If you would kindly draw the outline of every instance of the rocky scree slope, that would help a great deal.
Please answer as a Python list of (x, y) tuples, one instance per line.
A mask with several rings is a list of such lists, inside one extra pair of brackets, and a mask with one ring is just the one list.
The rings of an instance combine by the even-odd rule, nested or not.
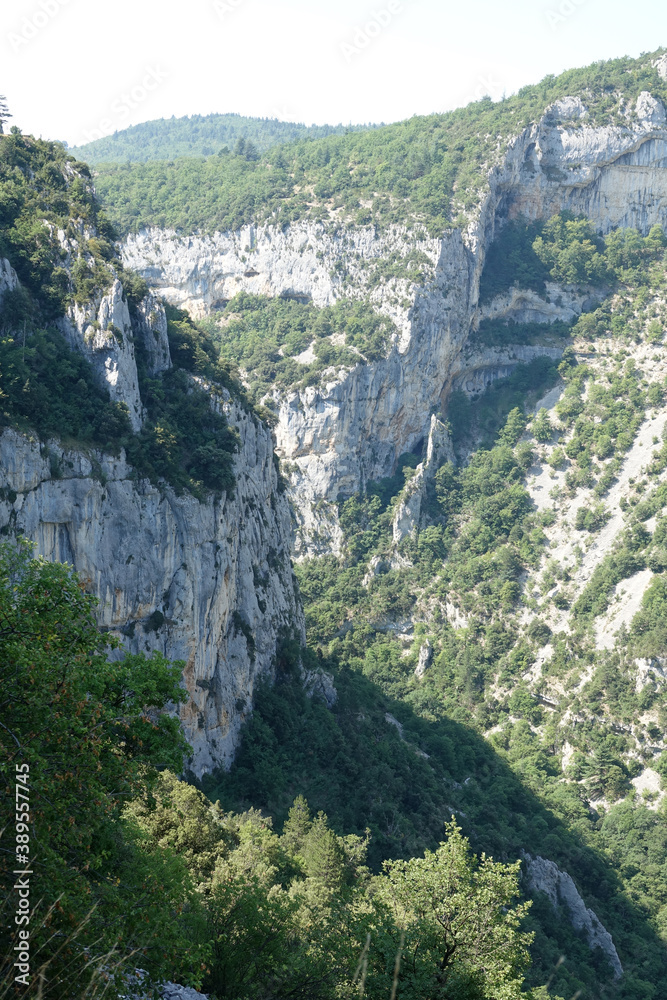
[[(583, 95), (561, 99), (547, 109), (539, 120), (496, 149), (490, 141), (486, 178), (475, 204), (455, 228), (434, 239), (421, 226), (378, 228), (348, 225), (337, 216), (331, 222), (297, 222), (282, 230), (269, 224), (247, 227), (236, 232), (189, 236), (152, 228), (126, 238), (122, 257), (168, 299), (199, 315), (214, 311), (239, 292), (300, 297), (321, 306), (343, 297), (366, 299), (393, 320), (398, 330), (385, 360), (324, 372), (319, 384), (269, 400), (277, 413), (276, 439), (279, 454), (290, 472), (290, 493), (297, 515), (296, 555), (300, 557), (338, 549), (341, 537), (333, 504), (339, 494), (350, 495), (368, 482), (392, 474), (400, 454), (414, 450), (428, 435), (431, 415), (444, 409), (455, 378), (463, 382), (505, 373), (514, 361), (465, 351), (471, 332), (483, 317), (493, 314), (512, 320), (570, 318), (584, 306), (585, 296), (573, 296), (564, 306), (554, 307), (539, 296), (511, 298), (479, 308), (479, 283), (488, 247), (506, 220), (516, 217), (545, 218), (563, 209), (585, 215), (602, 234), (620, 225), (643, 230), (664, 220), (667, 207), (667, 128), (662, 101), (643, 91), (633, 104), (622, 100), (613, 124), (597, 125)], [(425, 280), (410, 277), (418, 254)], [(666, 75), (664, 59), (657, 64), (661, 75)]]

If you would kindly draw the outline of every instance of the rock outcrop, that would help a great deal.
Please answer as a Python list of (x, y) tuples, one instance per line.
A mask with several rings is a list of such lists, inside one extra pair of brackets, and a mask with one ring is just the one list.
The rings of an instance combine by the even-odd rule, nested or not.
[(189, 495), (177, 496), (169, 486), (138, 480), (124, 458), (68, 451), (51, 441), (47, 446), (7, 428), (0, 437), (0, 529), (33, 539), (39, 554), (74, 565), (88, 589), (98, 597), (99, 626), (122, 636), (125, 647), (134, 652), (158, 650), (171, 659), (185, 661), (184, 680), (190, 697), (181, 712), (186, 734), (195, 751), (190, 765), (195, 775), (231, 763), (242, 721), (251, 710), (253, 691), (258, 678), (271, 675), (280, 634), (292, 631), (303, 642), (303, 619), (293, 582), (289, 551), (290, 518), (286, 496), (279, 492), (270, 431), (255, 417), (231, 403), (226, 406), (230, 423), (238, 428), (241, 446), (235, 461), (236, 488), (234, 494), (202, 502)]
[[(297, 517), (296, 556), (336, 551), (341, 540), (334, 506), (337, 497), (362, 488), (367, 481), (391, 474), (401, 453), (418, 448), (428, 435), (431, 415), (442, 410), (456, 377), (473, 392), (483, 388), (483, 378), (508, 373), (504, 366), (479, 366), (462, 352), (472, 331), (482, 318), (501, 317), (524, 321), (569, 320), (587, 306), (585, 293), (552, 288), (547, 300), (517, 292), (479, 309), (479, 283), (487, 248), (505, 219), (520, 215), (542, 219), (564, 208), (587, 216), (603, 234), (616, 226), (634, 226), (646, 232), (651, 225), (667, 220), (667, 130), (663, 104), (645, 92), (616, 124), (597, 128), (588, 123), (588, 112), (580, 98), (565, 98), (549, 108), (540, 121), (512, 139), (489, 172), (486, 193), (464, 230), (451, 230), (436, 241), (397, 227), (385, 234), (365, 226), (348, 230), (316, 224), (293, 224), (286, 232), (267, 226), (208, 236), (180, 236), (168, 231), (151, 230), (127, 238), (123, 252), (126, 263), (137, 270), (170, 301), (200, 315), (222, 305), (239, 291), (296, 297), (323, 306), (343, 296), (366, 297), (395, 321), (399, 332), (386, 360), (361, 365), (299, 392), (286, 393), (278, 402), (277, 449), (290, 468), (290, 489)], [(378, 261), (402, 256), (417, 248), (432, 261), (432, 274), (421, 288), (404, 280), (378, 285), (370, 280)]]
[(122, 284), (118, 279), (114, 279), (109, 290), (83, 305), (73, 302), (59, 325), (70, 345), (81, 352), (89, 361), (100, 385), (107, 390), (112, 401), (127, 404), (132, 429), (138, 431), (142, 425), (143, 413), (135, 353), (135, 337), (141, 339), (146, 350), (149, 374), (154, 374), (171, 366), (165, 309), (153, 293), (149, 293), (139, 305), (134, 328)]
[(12, 291), (18, 287), (18, 281), (16, 273), (14, 269), (6, 258), (0, 258), (0, 305), (4, 296), (7, 292)]
[(538, 857), (533, 858), (529, 854), (525, 854), (527, 885), (531, 890), (545, 892), (555, 910), (566, 906), (571, 923), (575, 930), (583, 932), (591, 949), (601, 948), (612, 968), (615, 979), (619, 979), (624, 972), (615, 946), (611, 936), (599, 920), (593, 910), (587, 907), (570, 875), (560, 870), (554, 862)]
[(150, 291), (137, 306), (134, 324), (135, 336), (139, 337), (143, 346), (147, 373), (151, 377), (171, 367), (171, 360), (168, 336), (167, 321), (164, 306), (157, 296)]

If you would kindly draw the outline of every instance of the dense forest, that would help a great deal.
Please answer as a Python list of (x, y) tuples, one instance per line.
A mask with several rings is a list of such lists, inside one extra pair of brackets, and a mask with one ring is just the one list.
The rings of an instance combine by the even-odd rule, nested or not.
[(141, 123), (107, 136), (95, 139), (81, 146), (67, 148), (72, 155), (92, 165), (108, 162), (146, 162), (154, 160), (173, 160), (180, 157), (209, 156), (231, 150), (251, 160), (257, 159), (271, 147), (288, 142), (313, 140), (378, 127), (370, 125), (311, 126), (268, 118), (252, 118), (234, 114), (210, 114), (158, 120)]

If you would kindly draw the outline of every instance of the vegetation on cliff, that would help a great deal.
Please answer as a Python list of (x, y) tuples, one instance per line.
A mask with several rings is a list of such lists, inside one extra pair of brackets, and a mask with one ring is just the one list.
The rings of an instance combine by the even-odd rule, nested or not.
[(115, 234), (95, 199), (87, 166), (76, 162), (61, 145), (23, 136), (16, 129), (0, 139), (0, 257), (6, 257), (18, 275), (19, 287), (4, 292), (0, 305), (0, 425), (35, 431), (44, 438), (57, 437), (67, 446), (103, 449), (116, 454), (124, 447), (139, 477), (164, 478), (179, 490), (187, 489), (201, 497), (208, 492), (233, 489), (233, 456), (238, 443), (223, 414), (211, 410), (210, 395), (189, 376), (203, 377), (240, 398), (243, 394), (209, 337), (188, 318), (173, 312), (168, 319), (168, 337), (175, 368), (149, 379), (140, 342), (135, 343), (141, 394), (146, 413), (142, 431), (133, 434), (126, 405), (110, 402), (107, 392), (96, 380), (88, 360), (65, 342), (60, 323), (69, 305), (97, 302), (115, 278), (120, 278), (136, 326), (136, 306), (149, 289), (139, 277), (123, 268), (114, 242)]
[(487, 98), (447, 114), (422, 116), (372, 130), (276, 146), (256, 160), (234, 152), (203, 159), (183, 158), (168, 162), (100, 164), (94, 184), (117, 229), (124, 233), (151, 226), (206, 232), (234, 230), (247, 223), (270, 221), (280, 226), (302, 219), (319, 220), (332, 225), (356, 223), (386, 227), (395, 223), (423, 227), (436, 236), (477, 205), (489, 170), (499, 161), (508, 140), (541, 118), (547, 106), (560, 98), (579, 93), (588, 108), (586, 124), (628, 123), (623, 113), (645, 89), (667, 102), (667, 84), (652, 65), (656, 53), (639, 58), (611, 60), (547, 78), (498, 103)]
[(387, 353), (396, 329), (390, 318), (376, 312), (368, 302), (343, 299), (323, 309), (288, 298), (271, 298), (240, 293), (219, 313), (215, 313), (201, 324), (219, 349), (221, 361), (238, 368), (252, 400), (258, 402), (274, 393), (302, 389), (319, 383), (325, 370), (333, 376), (360, 363), (377, 361)]
[[(667, 861), (663, 793), (632, 782), (645, 773), (666, 781), (664, 731), (667, 720), (667, 691), (658, 671), (640, 677), (637, 658), (665, 657), (665, 443), (656, 436), (635, 478), (626, 469), (641, 434), (644, 440), (666, 395), (664, 237), (657, 227), (647, 239), (623, 230), (598, 244), (582, 222), (560, 217), (541, 228), (547, 256), (559, 240), (564, 259), (597, 259), (608, 293), (598, 306), (558, 334), (574, 336), (560, 363), (541, 357), (497, 381), (476, 401), (454, 393), (447, 412), (458, 461), (432, 468), (421, 489), (421, 513), (414, 530), (397, 545), (392, 532), (396, 512), (413, 483), (422, 455), (403, 455), (393, 479), (369, 485), (364, 494), (339, 499), (338, 512), (345, 539), (343, 555), (306, 561), (297, 566), (311, 647), (334, 677), (340, 699), (333, 710), (307, 701), (285, 673), (276, 688), (262, 692), (233, 770), (210, 791), (229, 807), (260, 805), (282, 820), (296, 791), (327, 812), (336, 829), (373, 831), (368, 858), (375, 867), (386, 857), (410, 857), (437, 839), (436, 825), (454, 809), (476, 849), (515, 859), (524, 850), (553, 860), (572, 875), (616, 943), (625, 973), (610, 996), (659, 996), (664, 974), (665, 882), (657, 873)], [(532, 984), (544, 983), (563, 954), (552, 988), (563, 995), (599, 996), (611, 976), (600, 951), (592, 954), (547, 902), (538, 900), (533, 910)], [(649, 569), (654, 575), (638, 610), (608, 649), (596, 634), (623, 582)], [(621, 520), (614, 544), (593, 573), (579, 580), (578, 568), (611, 516)], [(529, 342), (545, 332), (516, 325), (499, 333)], [(535, 507), (537, 474), (546, 475), (551, 495)], [(573, 562), (561, 558), (562, 534), (572, 538)], [(556, 386), (558, 402), (539, 408), (538, 400)], [(578, 509), (571, 528), (564, 523), (572, 503)], [(619, 480), (628, 485), (611, 506)], [(531, 250), (540, 232), (529, 232)]]

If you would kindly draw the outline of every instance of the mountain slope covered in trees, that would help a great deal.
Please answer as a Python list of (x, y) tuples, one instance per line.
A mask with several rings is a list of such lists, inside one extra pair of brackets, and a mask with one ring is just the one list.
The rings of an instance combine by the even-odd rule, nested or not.
[(148, 162), (154, 160), (173, 160), (180, 157), (212, 156), (225, 149), (235, 151), (251, 160), (256, 159), (273, 146), (289, 142), (311, 140), (358, 131), (377, 126), (353, 125), (319, 126), (280, 121), (276, 119), (246, 117), (236, 114), (190, 115), (189, 116), (145, 122), (94, 140), (69, 150), (73, 155), (93, 165), (104, 163)]
[[(155, 980), (180, 976), (221, 1000), (359, 996), (451, 1000), (570, 1000), (663, 1000), (667, 995), (667, 635), (667, 345), (667, 238), (662, 226), (598, 234), (588, 220), (563, 212), (539, 220), (515, 218), (496, 231), (481, 279), (482, 304), (523, 289), (550, 306), (573, 296), (585, 304), (582, 315), (550, 325), (488, 318), (469, 329), (470, 348), (535, 347), (535, 356), (478, 390), (453, 389), (431, 415), (432, 437), (399, 457), (392, 475), (334, 500), (342, 535), (341, 552), (306, 559), (295, 567), (306, 617), (307, 647), (285, 634), (276, 656), (274, 683), (264, 683), (247, 718), (232, 770), (183, 782), (185, 747), (172, 722), (153, 710), (178, 697), (175, 671), (159, 657), (108, 661), (106, 639), (94, 629), (91, 604), (68, 569), (31, 561), (25, 547), (0, 549), (0, 667), (20, 709), (1, 731), (6, 785), (27, 748), (46, 765), (35, 788), (35, 829), (47, 846), (39, 942), (49, 963), (48, 998), (81, 996), (70, 969), (86, 972), (91, 1000), (109, 953)], [(655, 55), (576, 70), (503, 100), (371, 131), (276, 147), (259, 158), (246, 146), (216, 157), (104, 167), (95, 182), (106, 208), (122, 231), (151, 224), (213, 230), (251, 222), (321, 219), (333, 227), (397, 223), (443, 235), (472, 214), (507, 141), (558, 97), (582, 94), (590, 123), (615, 125), (644, 89), (667, 101), (667, 85), (653, 65)], [(149, 429), (133, 436), (118, 411), (116, 426), (82, 356), (72, 356), (50, 327), (66, 300), (122, 276), (130, 300), (146, 289), (119, 265), (112, 227), (100, 212), (85, 169), (60, 148), (13, 134), (0, 140), (1, 245), (24, 285), (3, 298), (0, 397), (3, 424), (82, 445), (127, 451), (139, 473), (196, 495), (228, 489), (234, 440), (187, 377), (145, 379)], [(201, 326), (177, 309), (167, 310), (171, 354), (183, 372), (242, 396), (241, 379), (253, 401), (305, 389), (314, 406), (332, 368), (368, 370), (391, 350), (397, 331), (377, 310), (372, 288), (367, 299), (320, 307), (298, 298), (239, 294)], [(86, 239), (74, 267), (64, 268), (57, 231), (70, 228)], [(54, 788), (64, 790), (72, 827), (52, 836)], [(232, 619), (235, 638), (255, 656), (255, 637), (239, 614)], [(266, 582), (256, 565), (247, 573), (259, 595)]]
[(521, 89), (518, 94), (496, 103), (488, 99), (442, 115), (415, 116), (406, 121), (366, 131), (331, 136), (316, 142), (295, 142), (275, 147), (256, 160), (236, 151), (202, 160), (180, 159), (173, 162), (118, 163), (99, 166), (95, 186), (112, 220), (123, 233), (151, 226), (210, 232), (236, 229), (250, 222), (286, 224), (302, 219), (387, 226), (396, 223), (425, 228), (435, 235), (455, 225), (460, 216), (476, 207), (485, 188), (487, 171), (501, 160), (508, 140), (542, 115), (548, 104), (575, 93), (582, 96), (588, 109), (585, 124), (612, 125), (625, 123), (624, 112), (644, 90), (667, 101), (667, 84), (647, 57), (638, 60), (620, 59), (570, 71)]

